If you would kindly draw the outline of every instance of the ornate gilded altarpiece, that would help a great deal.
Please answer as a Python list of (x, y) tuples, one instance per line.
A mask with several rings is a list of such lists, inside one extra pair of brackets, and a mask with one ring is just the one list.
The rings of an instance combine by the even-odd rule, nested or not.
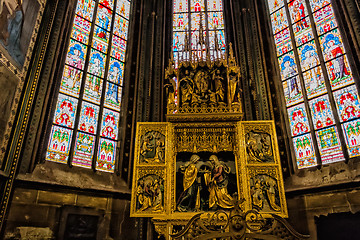
[[(172, 59), (165, 73), (167, 100), (167, 122), (138, 123), (136, 137), (131, 206), (131, 217), (151, 217), (157, 232), (169, 239), (194, 239), (194, 228), (199, 229), (199, 224), (205, 226), (201, 216), (207, 215), (215, 225), (212, 231), (219, 231), (223, 234), (246, 224), (245, 229), (249, 229), (247, 220), (262, 219), (255, 223), (257, 230), (264, 228), (266, 219), (284, 218), (288, 216), (274, 121), (243, 121), (239, 68), (237, 65), (230, 45), (229, 55), (217, 48), (211, 57), (207, 48), (200, 56), (185, 46), (185, 52), (176, 67)], [(241, 227), (240, 235), (245, 233)], [(232, 216), (235, 210), (237, 218)]]

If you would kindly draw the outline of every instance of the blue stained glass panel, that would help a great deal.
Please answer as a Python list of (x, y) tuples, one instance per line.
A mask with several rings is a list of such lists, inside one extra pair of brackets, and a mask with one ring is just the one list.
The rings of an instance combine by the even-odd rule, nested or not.
[(305, 106), (303, 103), (296, 106), (289, 108), (288, 111), (289, 118), (291, 131), (292, 136), (296, 136), (310, 131), (310, 129), (307, 116), (306, 113)]
[(78, 132), (77, 135), (76, 139), (76, 143), (74, 153), (72, 164), (73, 166), (77, 166), (87, 168), (91, 168), (92, 164), (92, 159), (94, 151), (95, 141), (96, 137), (91, 135), (80, 132)]
[(124, 61), (125, 61), (126, 42), (126, 41), (120, 38), (115, 35), (113, 35), (112, 45), (111, 52), (111, 56), (119, 60)]
[(80, 90), (80, 86), (82, 81), (82, 77), (83, 75), (82, 71), (74, 68), (67, 65), (65, 65), (61, 82), (60, 88), (60, 92), (68, 94), (73, 96), (78, 97)]
[(345, 52), (342, 41), (342, 39), (338, 30), (339, 29), (334, 29), (336, 30), (331, 31), (320, 37), (320, 43), (324, 56), (325, 61), (327, 61), (337, 57), (341, 55)]
[(79, 0), (77, 1), (76, 14), (86, 19), (91, 22), (93, 18), (93, 14), (95, 5), (95, 2), (92, 0)]
[(211, 30), (218, 29), (216, 30), (223, 29), (224, 29), (224, 25), (223, 14), (222, 12), (211, 12), (209, 13), (208, 14), (208, 29)]
[(337, 89), (350, 84), (354, 83), (354, 81), (349, 64), (348, 60), (346, 55), (343, 55), (339, 57), (326, 63), (327, 72), (329, 77), (330, 82), (333, 90)]
[(78, 129), (85, 132), (93, 134), (97, 133), (96, 132), (98, 121), (99, 111), (99, 107), (96, 105), (83, 101), (81, 111), (80, 119)]
[(94, 48), (104, 53), (106, 53), (108, 48), (109, 38), (110, 34), (103, 29), (97, 26), (95, 26), (93, 39), (92, 46)]
[(312, 41), (310, 42), (305, 44), (298, 48), (298, 50), (300, 58), (300, 62), (302, 70), (303, 71), (305, 71), (320, 64), (319, 58), (317, 53), (316, 46), (314, 41)]
[(310, 101), (309, 102), (312, 117), (315, 129), (318, 129), (330, 126), (335, 124), (335, 120), (331, 108), (328, 95), (325, 95), (318, 98), (314, 99)]
[(312, 98), (320, 95), (326, 93), (326, 87), (322, 71), (320, 66), (313, 68), (303, 74), (304, 77), (304, 81), (308, 98)]
[(174, 32), (173, 39), (173, 51), (183, 51), (185, 46), (185, 39), (186, 33), (184, 32)]
[(289, 29), (287, 28), (273, 36), (274, 37), (275, 43), (278, 57), (279, 56), (282, 55), (293, 49), (291, 40), (290, 35)]
[(104, 103), (106, 107), (110, 108), (117, 111), (120, 111), (121, 95), (122, 88), (120, 86), (107, 82), (106, 86), (105, 103)]
[(57, 103), (54, 119), (54, 123), (58, 125), (63, 126), (70, 128), (73, 128), (74, 126), (75, 117), (78, 101), (76, 98), (73, 98), (66, 95), (60, 94), (59, 95)]
[(71, 36), (72, 38), (82, 43), (87, 45), (89, 40), (89, 37), (88, 33), (85, 32), (78, 28), (79, 27), (73, 26), (73, 28)]
[(106, 55), (102, 53), (92, 49), (90, 55), (89, 65), (88, 68), (88, 72), (96, 76), (103, 78), (104, 76), (105, 69)]
[(330, 2), (330, 0), (310, 0), (310, 3), (312, 11), (314, 12), (323, 7), (329, 4)]
[(126, 40), (127, 40), (128, 28), (128, 20), (127, 20), (119, 15), (116, 15), (115, 18), (114, 26), (114, 30), (113, 33), (122, 38)]
[(130, 9), (130, 2), (127, 0), (118, 0), (117, 3), (117, 5), (116, 12), (127, 19), (129, 19)]
[(122, 85), (123, 81), (124, 68), (124, 64), (112, 58), (111, 57), (109, 68), (107, 80), (117, 84)]
[(329, 5), (324, 8), (314, 13), (314, 17), (315, 23), (317, 30), (318, 34), (321, 35), (337, 27), (337, 23), (335, 19), (334, 13), (331, 5)]
[(56, 126), (52, 126), (50, 138), (46, 155), (46, 160), (61, 163), (67, 163), (69, 152), (72, 134), (72, 130)]
[(286, 104), (286, 106), (291, 106), (295, 104), (299, 103), (303, 101), (303, 97), (302, 90), (299, 78), (298, 76), (291, 78), (283, 82), (283, 86)]
[(117, 140), (118, 134), (118, 133), (119, 113), (106, 109), (104, 109), (102, 118), (101, 129), (101, 136), (112, 139)]
[(109, 140), (101, 138), (100, 137), (100, 141), (98, 149), (98, 155), (96, 165), (96, 170), (113, 173), (115, 168), (115, 160), (116, 142)]
[(76, 15), (74, 19), (74, 26), (80, 29), (84, 32), (89, 34), (91, 29), (91, 23), (88, 21)]
[(316, 132), (316, 135), (320, 152), (322, 163), (325, 164), (341, 161), (345, 160), (343, 154), (339, 137), (337, 129), (335, 127), (331, 127), (329, 128), (323, 129)]
[(83, 70), (85, 62), (86, 52), (87, 48), (86, 46), (71, 39), (69, 47), (66, 58), (66, 63), (69, 65), (79, 69)]
[(306, 22), (306, 24), (299, 25), (295, 24), (293, 25), (293, 29), (295, 36), (295, 41), (297, 46), (299, 46), (313, 39), (314, 37), (312, 31), (310, 22), (309, 17), (307, 17), (301, 21)]
[(347, 87), (334, 92), (333, 94), (337, 108), (341, 121), (346, 121), (354, 119), (360, 117), (360, 108), (359, 97), (358, 92), (355, 85), (354, 85)]
[(176, 0), (172, 1), (174, 2), (174, 10), (173, 8), (174, 13), (183, 12), (188, 12), (188, 0)]
[(305, 1), (303, 0), (295, 0), (289, 3), (288, 2), (289, 11), (292, 22), (299, 26), (301, 28), (307, 28), (307, 23), (304, 18), (308, 15), (308, 13)]
[(275, 34), (280, 31), (287, 27), (288, 27), (288, 23), (285, 11), (285, 8), (282, 8), (271, 15), (271, 19), (273, 32)]
[(348, 149), (349, 157), (353, 157), (358, 156), (360, 155), (360, 120), (356, 120), (348, 122), (347, 122), (343, 124), (342, 125), (343, 132), (345, 136), (347, 147), (348, 145)]
[(101, 94), (102, 92), (103, 80), (95, 76), (88, 74), (86, 77), (85, 87), (84, 92), (83, 99), (90, 101), (97, 104), (100, 104)]
[(297, 75), (297, 66), (295, 62), (294, 52), (292, 51), (278, 58), (279, 63), (280, 67), (282, 81), (290, 77)]
[(96, 20), (95, 24), (99, 26), (107, 31), (110, 31), (111, 22), (112, 18), (112, 12), (111, 10), (107, 8), (102, 5), (98, 5), (98, 7)]
[(186, 13), (182, 13), (178, 14), (174, 14), (173, 17), (173, 31), (184, 31), (188, 29), (189, 29), (189, 23), (188, 14)]
[(271, 13), (284, 6), (284, 0), (268, 0), (267, 3), (268, 1), (269, 9), (270, 13)]
[(317, 162), (313, 145), (313, 141), (311, 136), (310, 134), (306, 134), (301, 136), (293, 138), (293, 142), (295, 149), (297, 164), (297, 165), (299, 169), (304, 168), (315, 166), (317, 165)]
[(205, 10), (204, 0), (190, 0), (191, 13), (192, 12), (200, 12), (200, 11), (204, 12)]

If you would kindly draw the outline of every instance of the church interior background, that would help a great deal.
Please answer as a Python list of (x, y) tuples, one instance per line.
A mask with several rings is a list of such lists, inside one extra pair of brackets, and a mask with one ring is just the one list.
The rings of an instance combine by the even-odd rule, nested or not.
[[(0, 215), (1, 239), (165, 239), (153, 216), (178, 218), (182, 213), (189, 219), (197, 212), (234, 207), (233, 198), (248, 199), (243, 208), (278, 214), (285, 218), (298, 233), (310, 235), (310, 239), (356, 239), (360, 234), (360, 106), (359, 98), (360, 76), (360, 0), (12, 0), (0, 0)], [(220, 200), (212, 197), (220, 190), (209, 185), (214, 172), (220, 165), (229, 180)], [(244, 161), (248, 155), (272, 171), (273, 175), (267, 172), (257, 173), (256, 166)], [(237, 148), (227, 141), (232, 138), (244, 143)], [(185, 176), (191, 166), (195, 172), (194, 178)], [(259, 133), (258, 123), (271, 134)], [(199, 141), (187, 142), (190, 135)], [(206, 138), (196, 134), (201, 130)]]

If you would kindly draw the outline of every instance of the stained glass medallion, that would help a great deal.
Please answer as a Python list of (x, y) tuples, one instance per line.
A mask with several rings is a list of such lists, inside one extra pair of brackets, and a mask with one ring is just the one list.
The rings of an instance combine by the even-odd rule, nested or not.
[(188, 0), (174, 0), (174, 12), (188, 12)]
[(180, 13), (178, 14), (174, 14), (173, 17), (173, 30), (176, 31), (184, 31), (188, 29), (189, 28), (188, 24), (189, 24), (188, 14), (186, 13)]
[(298, 48), (298, 50), (300, 57), (300, 62), (302, 70), (305, 71), (320, 64), (319, 58), (316, 49), (315, 42), (313, 41), (310, 42)]
[(281, 31), (274, 36), (276, 48), (277, 50), (277, 55), (279, 56), (284, 54), (293, 49), (292, 44), (290, 36), (290, 33), (288, 28), (287, 28), (282, 31)]
[(323, 7), (329, 4), (330, 2), (330, 0), (310, 0), (310, 3), (312, 11), (314, 12)]
[(119, 15), (115, 15), (114, 31), (112, 32), (118, 36), (126, 40), (127, 40), (128, 28), (128, 20), (127, 20)]
[(329, 5), (324, 8), (314, 13), (314, 18), (316, 26), (317, 31), (319, 35), (321, 35), (337, 27), (337, 23), (335, 19), (334, 13), (331, 5)]
[(115, 59), (111, 58), (109, 67), (108, 76), (107, 80), (114, 83), (122, 85), (124, 68), (124, 64), (122, 62), (118, 61)]
[(121, 96), (121, 90), (123, 90), (119, 86), (108, 82), (106, 85), (105, 104), (105, 106), (115, 110), (118, 111), (120, 110)]
[(330, 126), (335, 124), (335, 120), (332, 111), (330, 104), (328, 95), (324, 95), (324, 96), (309, 101), (310, 109), (311, 109), (311, 113), (315, 129), (318, 129)]
[(283, 86), (286, 104), (286, 106), (291, 106), (295, 104), (299, 103), (303, 101), (303, 97), (302, 92), (300, 81), (298, 76), (289, 79), (283, 82)]
[(93, 13), (95, 5), (95, 1), (91, 0), (79, 0), (77, 4), (76, 10), (76, 14), (87, 20), (91, 22), (93, 17)]
[(273, 32), (275, 34), (280, 31), (287, 27), (288, 27), (288, 23), (286, 15), (285, 10), (286, 9), (282, 8), (271, 15), (271, 19)]
[(83, 72), (75, 68), (65, 65), (64, 68), (62, 79), (61, 81), (60, 92), (68, 94), (77, 97), (80, 91), (80, 87), (82, 80)]
[(205, 9), (204, 0), (190, 0), (190, 6), (191, 12), (196, 12), (205, 11)]
[(326, 63), (327, 72), (328, 74), (332, 89), (334, 90), (350, 84), (354, 83), (353, 77), (351, 71), (346, 55), (343, 55), (339, 57)]
[(77, 107), (78, 101), (76, 98), (74, 98), (61, 94), (59, 94), (54, 119), (54, 123), (58, 125), (70, 128), (73, 128), (75, 119), (75, 115)]
[(221, 12), (211, 12), (209, 13), (208, 14), (208, 26), (209, 30), (219, 29), (223, 29), (224, 27), (223, 13)]
[(341, 146), (337, 129), (335, 127), (331, 127), (329, 128), (323, 129), (316, 132), (316, 135), (320, 152), (321, 158), (323, 164), (326, 164), (334, 162), (341, 161), (345, 160), (344, 157)]
[(305, 109), (305, 105), (303, 104), (299, 104), (299, 105), (292, 107), (288, 109), (288, 113), (289, 117), (290, 125), (292, 136), (296, 136), (310, 131), (308, 120)]
[(50, 140), (48, 146), (48, 150), (46, 154), (46, 160), (62, 163), (67, 163), (68, 158), (69, 154), (70, 144), (70, 140), (72, 136), (72, 131), (68, 129), (56, 126), (53, 126), (51, 131)]
[(130, 2), (127, 0), (118, 0), (117, 3), (116, 12), (127, 19), (129, 19), (130, 9)]
[(97, 104), (100, 104), (101, 93), (102, 93), (103, 80), (95, 76), (89, 74), (86, 76), (86, 80), (84, 94), (83, 98), (86, 100), (90, 101)]
[(86, 52), (87, 47), (84, 45), (78, 42), (71, 39), (70, 42), (69, 48), (66, 59), (66, 63), (76, 68), (83, 70), (85, 62)]
[(282, 0), (268, 0), (268, 4), (270, 12), (271, 13), (284, 6), (284, 1)]
[(345, 136), (346, 142), (348, 149), (349, 156), (352, 157), (359, 156), (360, 154), (360, 120), (355, 120), (342, 124), (342, 126), (343, 132)]
[(106, 55), (102, 53), (92, 49), (90, 54), (90, 58), (89, 63), (88, 72), (96, 76), (100, 77), (104, 77)]
[(294, 22), (296, 26), (297, 25), (301, 28), (308, 28), (307, 23), (304, 18), (308, 15), (308, 13), (305, 1), (303, 0), (293, 0), (295, 1), (290, 1), (290, 3), (288, 3), (289, 11), (291, 18), (293, 24)]
[(99, 111), (99, 107), (96, 105), (85, 102), (83, 102), (81, 110), (81, 112), (79, 124), (79, 130), (93, 134), (95, 134), (97, 128)]
[(96, 170), (108, 172), (114, 172), (115, 166), (115, 160), (116, 142), (101, 138), (100, 141), (98, 149), (98, 155), (96, 165)]
[(326, 93), (326, 87), (324, 79), (321, 68), (320, 66), (313, 68), (304, 73), (303, 72), (304, 81), (308, 98), (312, 98), (320, 95)]
[(338, 30), (339, 29), (334, 29), (336, 30), (331, 31), (320, 37), (320, 43), (324, 56), (325, 61), (327, 61), (337, 57), (345, 53), (344, 47), (343, 46), (342, 39)]
[(101, 126), (101, 136), (116, 140), (117, 140), (118, 131), (119, 113), (106, 109), (104, 109), (103, 114)]
[(347, 87), (334, 92), (333, 94), (334, 94), (335, 101), (337, 108), (341, 121), (347, 121), (356, 118), (360, 117), (360, 106), (358, 92), (354, 84), (351, 86)]
[(94, 151), (95, 141), (96, 137), (95, 136), (79, 132), (78, 132), (77, 136), (76, 141), (73, 159), (72, 164), (74, 166), (78, 166), (86, 168), (91, 168), (92, 164), (92, 159)]
[(295, 62), (294, 52), (292, 51), (282, 56), (279, 59), (278, 58), (280, 67), (282, 81), (297, 74), (297, 66)]
[(306, 134), (301, 136), (293, 138), (293, 143), (295, 148), (295, 152), (297, 163), (299, 169), (304, 168), (315, 166), (317, 165), (317, 163), (314, 149), (313, 145), (313, 141), (311, 136), (310, 134)]

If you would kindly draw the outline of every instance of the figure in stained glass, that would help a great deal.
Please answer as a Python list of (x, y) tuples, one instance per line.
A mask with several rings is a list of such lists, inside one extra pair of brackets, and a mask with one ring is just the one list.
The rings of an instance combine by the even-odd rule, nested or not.
[(101, 93), (102, 89), (102, 80), (99, 78), (88, 74), (86, 79), (85, 90), (85, 95), (87, 96), (84, 96), (85, 98), (95, 102), (98, 103), (100, 102)]
[(104, 58), (105, 56), (96, 51), (92, 51), (92, 52), (89, 64), (89, 71), (90, 73), (100, 77), (103, 77), (104, 71)]
[[(314, 42), (310, 42), (312, 43), (307, 44), (300, 48), (299, 48), (301, 55), (301, 65), (303, 69), (303, 70), (307, 70), (313, 67), (314, 67), (320, 63), (319, 60), (318, 55), (316, 51)], [(311, 69), (310, 71), (312, 71)]]
[(103, 114), (103, 118), (101, 130), (101, 135), (112, 139), (116, 139), (117, 137), (117, 125), (119, 117), (119, 113), (115, 112), (105, 109)]
[(286, 16), (286, 14), (284, 8), (281, 9), (271, 15), (272, 24), (273, 32), (274, 34), (278, 32), (288, 26), (288, 22)]
[(291, 130), (293, 136), (299, 135), (303, 133), (305, 133), (309, 131), (309, 126), (304, 104), (300, 104), (300, 105), (293, 107), (289, 109), (288, 110), (290, 120)]
[(100, 142), (98, 150), (98, 158), (96, 164), (96, 169), (101, 171), (110, 172), (114, 172), (115, 166), (114, 161), (115, 163), (115, 155), (116, 143), (105, 139), (101, 139)]
[(97, 26), (98, 25), (102, 28), (108, 31), (109, 31), (110, 28), (111, 18), (112, 11), (108, 9), (101, 5), (99, 5), (98, 10), (96, 22)]
[(107, 83), (106, 101), (110, 103), (112, 105), (118, 106), (120, 104), (119, 97), (119, 89), (118, 85), (113, 84), (109, 83)]
[(325, 127), (333, 125), (335, 121), (333, 115), (328, 97), (328, 95), (325, 95), (325, 96), (312, 100), (309, 102), (314, 124), (315, 129), (319, 129)]
[(86, 19), (89, 21), (92, 21), (94, 7), (95, 5), (95, 1), (91, 0), (78, 0), (78, 2), (76, 10), (76, 14), (77, 14)]
[(294, 59), (293, 52), (290, 56), (290, 54), (282, 58), (281, 65), (281, 69), (282, 79), (285, 79), (293, 76), (297, 74), (296, 65)]
[(295, 149), (297, 162), (298, 168), (304, 168), (306, 167), (317, 166), (316, 159), (313, 147), (313, 142), (310, 134), (305, 134), (305, 135), (294, 138), (293, 141)]
[(82, 71), (79, 70), (71, 67), (67, 65), (65, 65), (60, 90), (61, 91), (65, 93), (67, 93), (74, 96), (78, 96), (80, 90), (80, 86), (82, 77)]
[(114, 83), (121, 84), (122, 84), (123, 69), (120, 65), (121, 63), (117, 61), (113, 60), (110, 66), (110, 67), (108, 75), (108, 80)]
[[(326, 61), (340, 56), (344, 53), (341, 39), (340, 38), (337, 31), (333, 31), (335, 32), (328, 33), (325, 37), (322, 37), (323, 53), (324, 51), (325, 59)], [(339, 67), (343, 67), (343, 59), (338, 58), (339, 60)]]
[(73, 98), (68, 97), (64, 95), (60, 94), (58, 99), (57, 106), (54, 119), (54, 123), (71, 128), (72, 128), (74, 123), (75, 115), (77, 104), (77, 100)]
[(67, 63), (72, 66), (81, 69), (83, 69), (85, 60), (85, 53), (86, 47), (83, 45), (74, 41), (71, 41), (69, 50), (67, 56)]
[(299, 80), (299, 76), (291, 78), (288, 80), (283, 82), (283, 85), (286, 103), (287, 106), (294, 105), (294, 104), (299, 102), (303, 100), (302, 95), (301, 86)]
[(46, 159), (50, 161), (54, 161), (62, 163), (66, 163), (68, 157), (69, 151), (70, 143), (69, 139), (71, 139), (72, 133), (72, 131), (67, 129), (55, 126), (52, 126), (51, 136), (48, 147), (48, 151), (46, 155)]
[(309, 97), (313, 97), (325, 92), (326, 91), (325, 86), (325, 84), (322, 72), (320, 66), (318, 67), (316, 67), (304, 73), (304, 79), (307, 92), (307, 93)]
[(79, 130), (94, 134), (97, 128), (97, 121), (98, 117), (99, 107), (95, 105), (89, 103), (83, 102), (83, 105), (81, 111), (81, 115), (79, 125)]
[(309, 26), (305, 18), (307, 14), (307, 10), (304, 4), (304, 1), (302, 0), (296, 0), (290, 3), (289, 4), (290, 13), (293, 23), (295, 23), (295, 24), (297, 31), (300, 31), (301, 29), (305, 29), (309, 27)]
[(350, 157), (360, 156), (360, 122), (359, 120), (355, 120), (355, 121), (348, 122), (342, 125), (344, 134), (345, 133), (348, 150)]
[(117, 13), (118, 13), (124, 17), (128, 19), (129, 19), (130, 7), (130, 2), (126, 0), (122, 0), (120, 1), (118, 0), (117, 3), (117, 10), (116, 8)]
[(360, 117), (360, 106), (359, 99), (356, 87), (354, 85), (334, 92), (334, 97), (336, 101), (336, 104), (338, 108), (338, 111), (342, 121), (345, 121)]

